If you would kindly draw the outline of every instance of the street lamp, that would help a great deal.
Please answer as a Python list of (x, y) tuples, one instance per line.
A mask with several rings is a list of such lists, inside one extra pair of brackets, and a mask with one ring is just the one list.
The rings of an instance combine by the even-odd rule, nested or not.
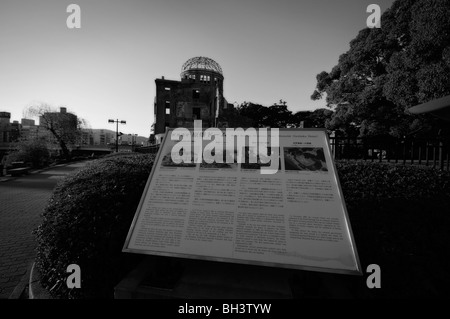
[(119, 122), (121, 124), (126, 124), (126, 121), (120, 120), (120, 122), (117, 118), (116, 120), (109, 119), (108, 122), (111, 123), (116, 123), (116, 152), (118, 152), (118, 126)]

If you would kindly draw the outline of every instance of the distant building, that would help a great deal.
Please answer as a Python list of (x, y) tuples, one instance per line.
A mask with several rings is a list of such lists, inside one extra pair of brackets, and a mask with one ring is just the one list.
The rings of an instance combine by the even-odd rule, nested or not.
[(11, 117), (11, 113), (7, 112), (0, 112), (0, 159), (8, 152), (12, 143), (17, 141), (21, 137), (22, 129), (22, 125), (17, 121), (10, 122)]
[[(84, 145), (97, 146), (108, 146), (112, 148), (115, 146), (116, 140), (116, 132), (112, 130), (104, 129), (82, 129), (81, 139), (80, 146)], [(119, 145), (140, 146), (147, 146), (148, 138), (131, 134), (123, 134), (119, 136)]]
[(75, 131), (78, 126), (78, 120), (76, 115), (71, 113), (67, 112), (67, 108), (61, 107), (59, 112), (47, 112), (39, 117), (39, 125), (43, 127), (50, 127), (53, 125), (57, 125), (57, 127), (62, 129), (65, 131)]
[(21, 134), (22, 127), (20, 123), (17, 121), (13, 121), (13, 123), (11, 123), (11, 134), (10, 136), (11, 142), (15, 142), (16, 141), (20, 138)]
[[(36, 125), (24, 126), (22, 123), (21, 133), (21, 137), (25, 139), (32, 139), (39, 138), (37, 137), (44, 135), (39, 133), (40, 131), (40, 127)], [(43, 131), (45, 130), (41, 130), (41, 132)]]
[(160, 143), (167, 127), (193, 127), (194, 120), (202, 120), (203, 127), (214, 127), (227, 125), (220, 121), (223, 117), (224, 110), (228, 108), (233, 108), (233, 104), (229, 104), (224, 97), (223, 90), (223, 84), (224, 78), (222, 70), (219, 64), (210, 58), (204, 57), (194, 57), (185, 62), (182, 67), (181, 74), (181, 81), (167, 80), (163, 78), (155, 80), (156, 88), (156, 94), (154, 106), (154, 112), (155, 122), (152, 126), (152, 135), (154, 136), (156, 143)]
[(93, 145), (93, 138), (91, 130), (83, 129), (82, 128), (80, 136), (80, 140), (78, 144), (81, 146), (86, 145)]
[(78, 144), (78, 136), (77, 132), (78, 128), (78, 119), (76, 115), (68, 112), (65, 107), (61, 107), (59, 112), (46, 112), (39, 117), (39, 125), (40, 127), (38, 133), (39, 137), (45, 138), (50, 145), (54, 144), (53, 149), (59, 149), (59, 143), (52, 132), (52, 130), (56, 131), (59, 136), (64, 140), (66, 144), (69, 149), (74, 145)]
[[(104, 150), (111, 150), (115, 148), (116, 140), (116, 132), (108, 129), (83, 129), (79, 130), (77, 116), (68, 112), (66, 108), (62, 107), (59, 112), (47, 112), (39, 117), (39, 125), (35, 125), (35, 120), (29, 119), (21, 119), (21, 121), (13, 121), (11, 124), (11, 114), (7, 112), (0, 112), (0, 158), (9, 152), (11, 147), (11, 143), (20, 138), (29, 139), (39, 138), (45, 140), (49, 149), (58, 150), (60, 146), (54, 135), (50, 132), (49, 128), (54, 128), (58, 133), (67, 138), (69, 150), (83, 151), (96, 152)], [(132, 151), (136, 147), (143, 146), (147, 146), (148, 138), (131, 134), (121, 134), (119, 137), (119, 150)]]
[(0, 161), (1, 161), (4, 155), (8, 153), (10, 143), (10, 139), (11, 131), (10, 122), (11, 114), (7, 112), (0, 112)]
[[(24, 139), (32, 139), (39, 138), (37, 137), (44, 135), (42, 134), (39, 135), (39, 126), (35, 124), (35, 120), (22, 118), (20, 124), (20, 137)], [(41, 131), (44, 132), (43, 128)]]
[(115, 141), (115, 132), (111, 130), (105, 129), (82, 129), (81, 132), (81, 140), (80, 145), (84, 145), (108, 146)]
[(39, 128), (35, 125), (35, 121), (30, 119), (21, 119), (21, 122), (16, 121), (10, 122), (11, 113), (6, 112), (0, 112), (0, 143), (4, 149), (8, 149), (11, 143), (16, 141), (20, 138), (34, 138), (38, 136)]
[(22, 127), (29, 126), (35, 126), (35, 120), (29, 119), (21, 119), (21, 123)]
[(102, 145), (106, 146), (115, 143), (115, 135), (116, 135), (115, 131), (106, 129), (92, 129), (92, 134), (93, 144), (91, 145)]
[(38, 133), (39, 131), (38, 126), (35, 125), (35, 121), (31, 119), (23, 119), (25, 118), (21, 119), (21, 137), (24, 138), (28, 139), (31, 138), (36, 138), (38, 137)]
[(138, 147), (141, 146), (147, 146), (148, 138), (131, 134), (125, 134), (119, 137), (121, 146), (122, 145), (130, 145)]
[(21, 126), (19, 122), (14, 120), (11, 124), (10, 121), (10, 113), (5, 112), (1, 112), (0, 115), (0, 143), (8, 143), (17, 141), (19, 139), (21, 130)]
[(0, 112), (0, 142), (1, 144), (10, 143), (11, 139), (11, 127), (10, 123), (11, 113), (5, 112)]

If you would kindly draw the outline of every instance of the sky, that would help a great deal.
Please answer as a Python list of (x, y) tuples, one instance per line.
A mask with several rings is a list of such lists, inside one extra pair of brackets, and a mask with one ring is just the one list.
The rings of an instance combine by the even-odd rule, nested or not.
[[(330, 71), (338, 62), (338, 57), (349, 49), (349, 43), (366, 25), (368, 4), (377, 3), (383, 12), (393, 4), (394, 0), (225, 0), (0, 0), (0, 112), (11, 112), (11, 121), (23, 118), (23, 111), (29, 106), (47, 103), (58, 109), (61, 105), (87, 121), (90, 128), (115, 130), (115, 124), (108, 124), (108, 118), (127, 121), (119, 129), (122, 133), (149, 136), (154, 117), (155, 79), (163, 77), (179, 81), (182, 64), (194, 56), (205, 56), (213, 59), (221, 66), (224, 76), (224, 95), (229, 103), (253, 102), (269, 106), (283, 99), (292, 112), (326, 107), (325, 100), (313, 101), (309, 98), (316, 87), (316, 75), (322, 71)], [(81, 29), (68, 29), (66, 22), (68, 17), (67, 8), (73, 2), (81, 8)]]

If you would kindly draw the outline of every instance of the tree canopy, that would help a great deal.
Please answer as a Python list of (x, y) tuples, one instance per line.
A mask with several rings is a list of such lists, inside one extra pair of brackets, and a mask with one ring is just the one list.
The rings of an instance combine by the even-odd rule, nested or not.
[(313, 111), (299, 111), (293, 115), (292, 127), (299, 127), (303, 124), (303, 128), (324, 128), (328, 127), (333, 114), (333, 111), (324, 108), (320, 108)]
[(306, 128), (325, 128), (332, 117), (333, 111), (324, 108), (311, 111), (299, 111), (295, 113), (289, 110), (288, 106), (286, 101), (281, 100), (268, 107), (250, 102), (244, 102), (235, 109), (229, 110), (226, 116), (230, 126), (235, 127), (253, 127), (290, 128), (301, 127), (302, 125)]
[(67, 112), (65, 108), (61, 108), (59, 112), (53, 106), (43, 103), (38, 105), (27, 107), (24, 113), (32, 117), (39, 117), (39, 125), (48, 131), (50, 135), (46, 137), (49, 143), (53, 139), (57, 145), (58, 144), (65, 158), (69, 159), (71, 155), (69, 148), (75, 145), (79, 140), (81, 132), (81, 127), (84, 123), (84, 120), (78, 118), (75, 114)]
[(450, 0), (398, 0), (381, 16), (381, 28), (363, 29), (350, 43), (350, 49), (339, 57), (338, 64), (329, 72), (323, 71), (317, 75), (317, 85), (311, 97), (315, 101), (326, 96), (327, 106), (336, 110), (328, 125), (328, 129), (341, 130), (348, 134), (354, 133), (362, 136), (386, 134), (398, 137), (421, 131), (426, 131), (443, 123), (429, 116), (414, 116), (407, 113), (407, 109), (415, 105), (450, 94)]

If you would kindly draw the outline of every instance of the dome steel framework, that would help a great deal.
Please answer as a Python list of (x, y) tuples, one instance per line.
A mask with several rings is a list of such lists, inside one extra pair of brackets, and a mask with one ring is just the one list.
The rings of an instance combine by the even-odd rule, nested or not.
[(220, 66), (217, 62), (210, 58), (206, 57), (195, 57), (188, 60), (183, 64), (181, 72), (183, 73), (187, 71), (192, 70), (198, 69), (211, 71), (216, 72), (222, 75), (223, 75), (222, 70)]

